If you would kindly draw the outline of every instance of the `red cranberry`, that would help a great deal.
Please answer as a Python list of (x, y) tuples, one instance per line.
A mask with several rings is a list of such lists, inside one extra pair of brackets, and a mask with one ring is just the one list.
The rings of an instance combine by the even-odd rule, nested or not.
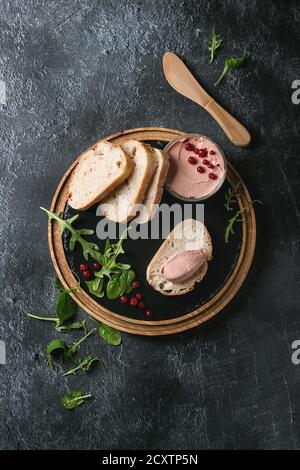
[(217, 179), (217, 175), (213, 173), (209, 173), (208, 176), (209, 179), (213, 180)]
[(198, 166), (197, 168), (197, 172), (202, 173), (206, 172), (205, 171), (205, 168), (201, 166)]
[(81, 263), (80, 266), (80, 270), (83, 271), (84, 271), (88, 270), (88, 265), (85, 263)]
[(188, 158), (188, 162), (193, 165), (196, 164), (197, 161), (195, 157), (191, 156)]
[(135, 288), (139, 288), (140, 286), (140, 282), (138, 280), (134, 280), (131, 284), (132, 287)]
[(130, 301), (130, 306), (132, 306), (136, 307), (138, 304), (139, 303), (137, 299), (135, 298), (131, 298)]
[(143, 308), (144, 310), (145, 306), (144, 302), (139, 302), (139, 306), (142, 310)]
[(138, 292), (135, 296), (136, 299), (141, 300), (142, 300), (142, 295), (139, 293)]
[(209, 160), (205, 159), (201, 162), (205, 165), (208, 166), (210, 164)]
[(194, 147), (195, 148), (193, 144), (189, 143), (186, 143), (185, 145), (185, 149), (188, 151), (194, 151)]
[(93, 269), (95, 270), (99, 270), (101, 267), (100, 263), (96, 262), (94, 262), (93, 265)]
[(126, 304), (128, 301), (128, 297), (125, 295), (124, 295), (119, 298), (121, 299), (119, 299), (122, 304)]
[(147, 310), (145, 313), (148, 318), (150, 318), (152, 315), (152, 311), (151, 310)]
[(211, 155), (215, 155), (217, 153), (213, 150), (209, 150), (211, 151), (209, 152)]
[(206, 148), (202, 148), (197, 150), (197, 154), (202, 158), (206, 157), (207, 155), (207, 150)]
[(209, 169), (214, 169), (215, 167), (210, 161), (208, 165), (207, 165)]
[(83, 271), (82, 274), (83, 278), (86, 279), (90, 278), (91, 274), (91, 272), (87, 269)]

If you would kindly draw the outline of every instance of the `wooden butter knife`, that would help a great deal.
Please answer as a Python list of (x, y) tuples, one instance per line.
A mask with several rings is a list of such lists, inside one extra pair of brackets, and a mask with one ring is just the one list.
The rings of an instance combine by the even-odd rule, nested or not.
[(213, 99), (202, 87), (197, 81), (180, 58), (171, 52), (167, 52), (163, 58), (163, 68), (166, 79), (173, 89), (203, 107), (216, 120), (233, 144), (240, 147), (244, 147), (248, 146), (251, 140), (251, 136), (245, 127), (240, 123)]

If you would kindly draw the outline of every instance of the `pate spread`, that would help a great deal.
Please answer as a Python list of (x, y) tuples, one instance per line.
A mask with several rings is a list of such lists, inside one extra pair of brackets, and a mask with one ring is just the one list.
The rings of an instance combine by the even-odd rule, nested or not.
[(163, 277), (167, 280), (174, 283), (184, 282), (191, 277), (201, 268), (204, 263), (206, 259), (205, 254), (200, 250), (186, 250), (176, 253), (169, 258), (168, 258), (162, 268), (161, 272)]
[(225, 167), (224, 157), (218, 146), (208, 138), (204, 136), (188, 136), (188, 137), (177, 140), (166, 150), (170, 156), (170, 169), (166, 181), (168, 188), (173, 192), (182, 197), (199, 199), (204, 198), (215, 191), (222, 183), (224, 179)]

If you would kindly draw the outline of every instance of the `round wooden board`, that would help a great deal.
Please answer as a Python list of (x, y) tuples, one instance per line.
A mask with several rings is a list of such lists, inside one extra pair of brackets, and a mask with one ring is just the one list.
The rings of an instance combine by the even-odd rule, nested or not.
[[(206, 303), (192, 312), (178, 318), (151, 322), (124, 317), (115, 313), (100, 305), (80, 287), (72, 295), (75, 301), (90, 315), (96, 319), (120, 330), (135, 334), (152, 336), (172, 334), (186, 330), (205, 322), (223, 309), (237, 293), (245, 279), (251, 265), (255, 250), (256, 236), (256, 225), (254, 209), (250, 203), (251, 199), (246, 186), (233, 166), (228, 162), (227, 178), (230, 184), (242, 181), (238, 200), (239, 208), (249, 205), (249, 210), (243, 212), (242, 233), (242, 241), (239, 256), (233, 271), (221, 289)], [(48, 224), (48, 234), (51, 257), (57, 275), (65, 287), (70, 288), (76, 287), (77, 282), (68, 264), (64, 251), (60, 228), (57, 223)], [(122, 142), (129, 139), (135, 139), (143, 141), (162, 141), (167, 142), (184, 133), (179, 131), (165, 128), (139, 128), (127, 130), (105, 138), (113, 142)], [(78, 162), (78, 158), (67, 171), (59, 184), (52, 201), (50, 210), (54, 212), (63, 213), (66, 205), (68, 184), (71, 173)]]

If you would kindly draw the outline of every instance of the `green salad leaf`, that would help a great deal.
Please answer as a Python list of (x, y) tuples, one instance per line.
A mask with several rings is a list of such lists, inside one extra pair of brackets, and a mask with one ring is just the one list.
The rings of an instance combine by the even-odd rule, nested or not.
[(67, 321), (74, 317), (77, 311), (77, 305), (76, 303), (69, 294), (69, 290), (63, 289), (60, 293), (57, 299), (56, 304), (56, 314), (60, 324), (64, 324)]
[(54, 284), (57, 289), (60, 290), (64, 290), (64, 288), (59, 278), (57, 277), (56, 276)]
[(223, 79), (231, 69), (233, 69), (241, 67), (243, 65), (245, 61), (245, 57), (240, 57), (238, 58), (230, 58), (225, 60), (224, 63), (224, 68), (220, 76), (216, 82), (215, 81), (215, 86), (217, 86)]
[(240, 194), (240, 187), (242, 183), (243, 182), (239, 181), (238, 182), (229, 187), (226, 193), (225, 194), (225, 200), (224, 207), (225, 207), (227, 211), (232, 211), (233, 209), (232, 205), (237, 203), (237, 198)]
[(55, 220), (61, 225), (62, 234), (65, 229), (70, 232), (71, 236), (70, 242), (69, 246), (71, 251), (73, 251), (77, 242), (81, 245), (83, 251), (83, 255), (86, 261), (90, 257), (101, 263), (103, 262), (103, 255), (100, 253), (98, 245), (92, 242), (85, 240), (82, 235), (91, 235), (95, 232), (93, 230), (85, 229), (74, 229), (73, 224), (79, 217), (79, 213), (70, 218), (65, 220), (60, 217), (58, 213), (53, 213), (42, 207), (40, 208), (47, 213), (50, 221)]
[(223, 41), (223, 40), (220, 35), (216, 33), (216, 31), (215, 27), (213, 27), (210, 39), (210, 45), (208, 48), (208, 49), (210, 52), (210, 63), (212, 63), (215, 57), (217, 49), (220, 47)]
[(50, 342), (47, 347), (46, 352), (48, 360), (49, 367), (53, 368), (53, 360), (59, 360), (63, 362), (69, 359), (73, 359), (75, 354), (79, 351), (81, 344), (90, 336), (97, 330), (94, 328), (87, 333), (78, 341), (69, 346), (63, 341), (59, 339), (55, 339)]
[(78, 390), (73, 390), (75, 391), (72, 391), (67, 395), (62, 398), (62, 403), (64, 408), (69, 410), (74, 409), (83, 404), (87, 399), (92, 397), (92, 393), (84, 393)]
[[(86, 281), (86, 285), (90, 293), (96, 297), (101, 298), (106, 294), (109, 299), (115, 299), (131, 291), (131, 283), (135, 278), (135, 274), (130, 264), (120, 262), (118, 257), (125, 253), (123, 246), (124, 240), (128, 231), (128, 227), (124, 230), (120, 238), (116, 243), (112, 243), (108, 238), (106, 241), (104, 251), (102, 254), (99, 247), (96, 243), (87, 241), (82, 237), (85, 235), (90, 235), (94, 233), (91, 229), (76, 229), (72, 224), (80, 218), (78, 214), (66, 220), (61, 218), (58, 213), (53, 213), (44, 208), (40, 208), (47, 213), (50, 221), (55, 220), (61, 225), (62, 233), (66, 228), (71, 234), (70, 245), (70, 249), (73, 250), (77, 242), (81, 245), (85, 259), (91, 258), (99, 262), (102, 266), (99, 270), (94, 272), (95, 279)], [(67, 321), (75, 315), (75, 308), (72, 304), (72, 299), (69, 301), (63, 289), (56, 304), (59, 311), (57, 315), (61, 322), (61, 324)], [(105, 289), (104, 282), (104, 278), (108, 281)], [(58, 280), (57, 287), (61, 288)]]
[(53, 368), (53, 359), (64, 361), (66, 357), (68, 349), (68, 348), (64, 341), (63, 341), (59, 339), (53, 339), (48, 345), (46, 351), (48, 362), (49, 367)]
[(64, 333), (66, 332), (70, 332), (70, 331), (83, 329), (86, 335), (87, 331), (86, 320), (81, 321), (69, 323), (63, 324), (64, 325), (58, 324), (54, 327), (56, 331)]
[(95, 363), (99, 362), (103, 364), (103, 360), (101, 358), (95, 357), (91, 355), (89, 355), (84, 358), (79, 360), (78, 364), (73, 368), (67, 371), (64, 375), (65, 376), (72, 375), (76, 375), (77, 372), (81, 370), (85, 372), (95, 365)]
[(227, 226), (226, 226), (224, 235), (225, 243), (228, 243), (231, 235), (234, 235), (234, 226), (237, 222), (241, 222), (243, 221), (242, 214), (246, 211), (248, 211), (251, 206), (255, 203), (259, 203), (261, 204), (263, 203), (259, 200), (251, 200), (249, 204), (243, 207), (237, 211), (233, 217), (229, 219)]
[(105, 342), (111, 345), (116, 346), (120, 345), (121, 343), (121, 332), (109, 326), (102, 323), (99, 327), (99, 334)]

